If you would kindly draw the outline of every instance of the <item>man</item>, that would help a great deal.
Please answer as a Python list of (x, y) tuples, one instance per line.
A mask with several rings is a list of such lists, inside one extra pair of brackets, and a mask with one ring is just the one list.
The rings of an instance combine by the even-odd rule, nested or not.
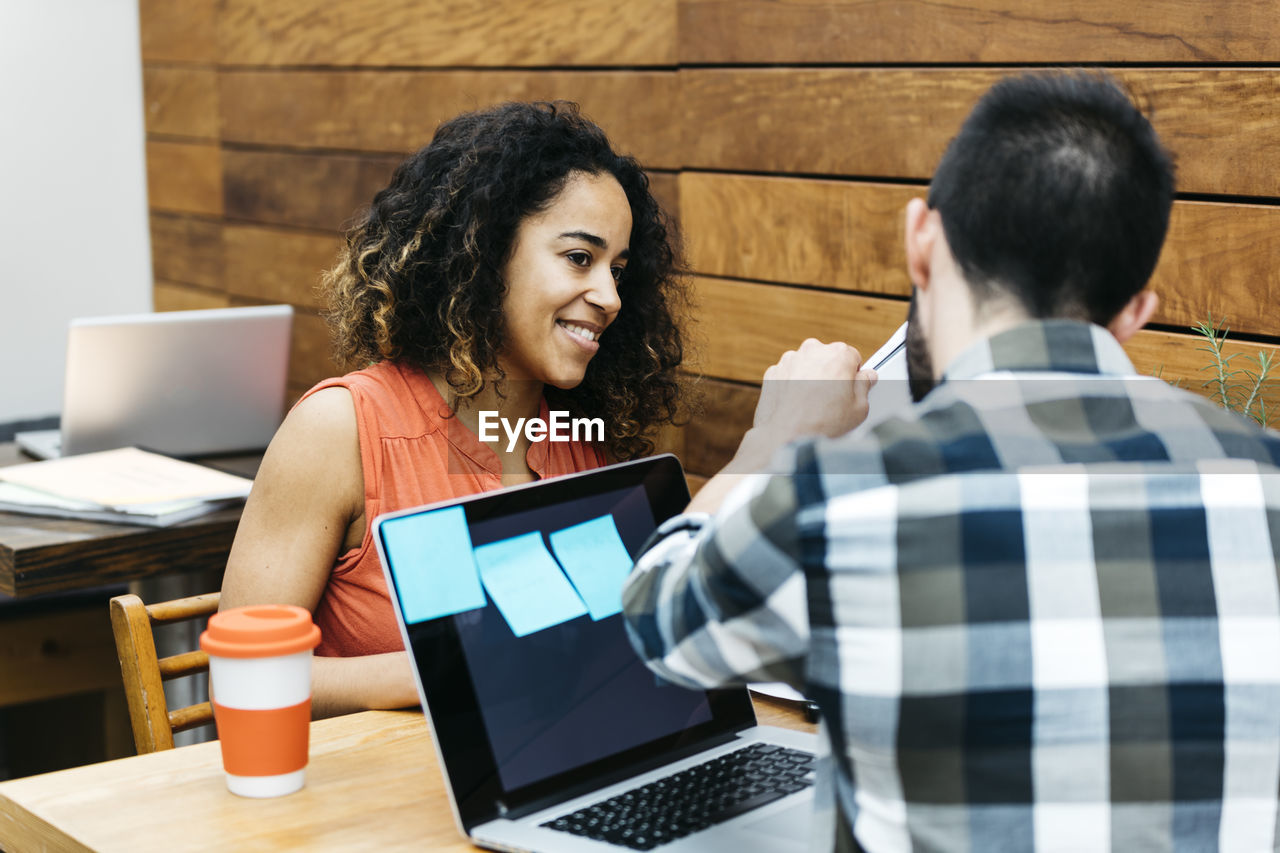
[(856, 350), (808, 341), (767, 371), (755, 422), (732, 461), (681, 515), (662, 526), (626, 583), (624, 605), (633, 642), (655, 672), (679, 684), (704, 687), (743, 681), (788, 681), (820, 704), (825, 745), (816, 791), (815, 850), (1272, 850), (1277, 842), (1277, 793), (1280, 789), (1280, 603), (1274, 546), (1280, 537), (1280, 440), (1198, 397), (1136, 374), (1120, 346), (1152, 317), (1157, 298), (1145, 288), (1163, 242), (1173, 197), (1172, 164), (1146, 119), (1108, 78), (1079, 75), (1031, 75), (1003, 80), (984, 96), (948, 148), (925, 201), (913, 200), (906, 209), (906, 261), (914, 288), (908, 340), (915, 406), (861, 434), (845, 434), (864, 419), (870, 372), (859, 372)]

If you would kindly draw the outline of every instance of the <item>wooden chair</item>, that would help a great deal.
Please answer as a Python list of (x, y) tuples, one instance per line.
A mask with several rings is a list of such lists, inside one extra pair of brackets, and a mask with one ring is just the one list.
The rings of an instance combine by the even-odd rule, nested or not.
[(158, 659), (152, 630), (154, 625), (181, 622), (212, 614), (218, 610), (221, 593), (211, 593), (147, 605), (135, 594), (116, 596), (110, 600), (110, 613), (137, 752), (141, 754), (174, 748), (174, 734), (214, 721), (210, 702), (169, 710), (163, 687), (163, 681), (208, 671), (208, 655), (199, 649)]

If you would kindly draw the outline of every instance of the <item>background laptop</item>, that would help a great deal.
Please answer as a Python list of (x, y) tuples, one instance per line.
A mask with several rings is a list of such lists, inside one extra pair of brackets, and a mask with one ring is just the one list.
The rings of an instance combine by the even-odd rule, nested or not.
[(19, 433), (14, 438), (22, 449), (41, 459), (134, 445), (173, 456), (191, 456), (265, 449), (283, 417), (293, 308), (288, 305), (123, 315), (73, 320), (69, 327), (61, 429)]
[[(629, 645), (620, 611), (620, 587), (634, 556), (658, 523), (684, 509), (690, 497), (676, 457), (666, 455), (378, 517), (374, 537), (388, 579), (459, 829), (475, 843), (496, 849), (579, 852), (631, 849), (672, 851), (783, 851), (807, 849), (812, 811), (811, 767), (814, 735), (756, 725), (746, 688), (701, 693), (663, 683), (647, 670)], [(737, 793), (726, 795), (716, 787), (732, 777)]]

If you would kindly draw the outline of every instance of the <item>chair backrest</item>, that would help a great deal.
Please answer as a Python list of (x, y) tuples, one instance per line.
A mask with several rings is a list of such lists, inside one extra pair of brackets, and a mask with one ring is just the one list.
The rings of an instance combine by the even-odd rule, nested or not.
[(137, 595), (129, 594), (110, 599), (110, 613), (137, 752), (141, 754), (174, 748), (174, 732), (184, 731), (214, 721), (210, 702), (169, 710), (162, 682), (172, 679), (208, 671), (208, 655), (199, 649), (161, 658), (157, 657), (153, 631), (155, 625), (186, 621), (213, 614), (219, 607), (220, 592), (145, 605)]

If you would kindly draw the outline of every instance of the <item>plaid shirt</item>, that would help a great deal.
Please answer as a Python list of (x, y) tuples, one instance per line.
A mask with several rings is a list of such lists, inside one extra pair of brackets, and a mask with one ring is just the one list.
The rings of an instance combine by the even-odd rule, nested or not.
[(1101, 327), (1055, 321), (1023, 325), (966, 349), (924, 402), (860, 435), (792, 444), (779, 458), (779, 474), (744, 477), (713, 520), (680, 515), (639, 559), (623, 593), (631, 641), (657, 673), (676, 683), (704, 687), (751, 681), (788, 681), (818, 702), (823, 715), (813, 849), (885, 851), (1114, 850), (1276, 850), (1280, 769), (1280, 598), (1276, 557), (1280, 531), (1280, 438), (1159, 380), (1137, 376), (1118, 343)]

